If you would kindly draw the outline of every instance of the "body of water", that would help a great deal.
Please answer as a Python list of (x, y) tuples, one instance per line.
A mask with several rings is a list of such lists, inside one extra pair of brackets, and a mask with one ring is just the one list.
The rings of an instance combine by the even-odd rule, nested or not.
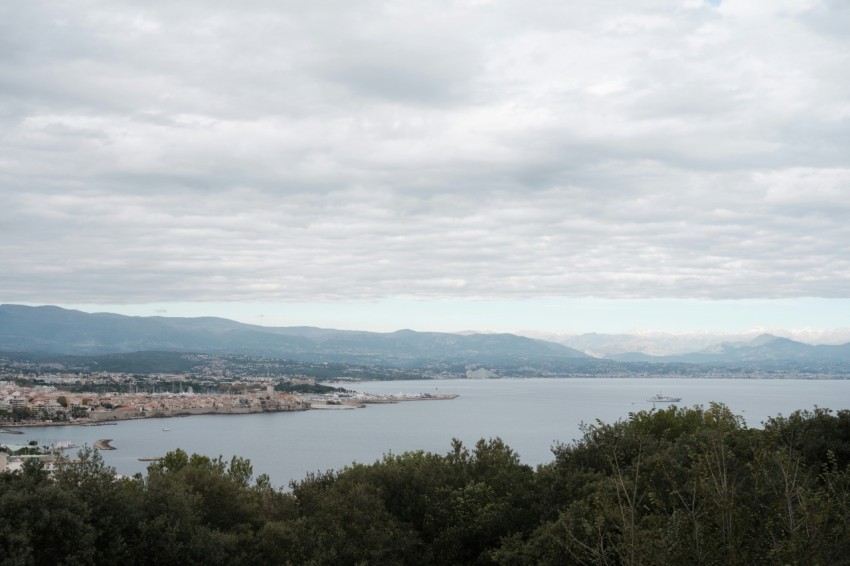
[(570, 442), (580, 436), (579, 424), (600, 419), (608, 423), (627, 417), (629, 413), (654, 407), (647, 399), (660, 392), (683, 398), (679, 406), (707, 405), (713, 401), (724, 403), (734, 412), (744, 417), (749, 427), (758, 427), (768, 417), (817, 406), (836, 410), (850, 408), (850, 380), (788, 380), (560, 378), (549, 379), (451, 380), (358, 383), (347, 387), (369, 393), (456, 393), (460, 397), (449, 401), (419, 401), (370, 406), (354, 410), (318, 410), (302, 412), (241, 415), (214, 415), (119, 422), (115, 425), (91, 427), (76, 426), (23, 428), (24, 435), (2, 435), (0, 441), (12, 443), (68, 441), (78, 445), (93, 445), (99, 439), (110, 438), (116, 450), (102, 452), (107, 463), (125, 475), (143, 471), (148, 464), (137, 458), (159, 456), (177, 448), (210, 456), (241, 456), (251, 459), (256, 474), (267, 473), (275, 485), (286, 486), (290, 480), (302, 478), (309, 472), (339, 469), (353, 462), (371, 463), (387, 452), (399, 453), (419, 449), (440, 453), (448, 452), (453, 437), (471, 445), (481, 438), (500, 437), (519, 454), (524, 462), (533, 465), (552, 461), (551, 447), (557, 442)]

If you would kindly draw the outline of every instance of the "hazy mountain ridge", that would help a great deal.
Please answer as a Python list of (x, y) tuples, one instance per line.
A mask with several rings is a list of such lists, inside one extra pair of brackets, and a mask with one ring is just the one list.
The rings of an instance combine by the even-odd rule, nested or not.
[[(217, 355), (245, 355), (317, 363), (337, 363), (404, 368), (444, 367), (469, 365), (502, 368), (504, 375), (529, 373), (522, 368), (533, 368), (532, 375), (562, 375), (577, 372), (687, 372), (700, 371), (697, 366), (757, 367), (783, 371), (799, 371), (847, 374), (850, 370), (850, 343), (838, 345), (811, 345), (766, 333), (743, 341), (727, 341), (711, 344), (699, 350), (669, 355), (652, 355), (637, 351), (593, 356), (562, 344), (511, 334), (497, 334), (421, 332), (406, 329), (388, 333), (301, 327), (262, 327), (221, 318), (135, 317), (106, 313), (92, 314), (49, 306), (39, 307), (0, 304), (0, 351), (37, 352), (70, 355), (97, 355), (146, 351), (206, 353)], [(628, 335), (583, 334), (585, 343), (628, 343)]]
[(768, 334), (763, 334), (747, 342), (726, 342), (706, 348), (702, 351), (676, 355), (660, 356), (653, 356), (637, 352), (632, 352), (608, 356), (609, 359), (626, 362), (638, 361), (664, 363), (688, 363), (711, 364), (780, 362), (847, 362), (850, 358), (850, 343), (841, 345), (809, 345), (789, 339)]
[(343, 361), (350, 363), (384, 363), (396, 365), (424, 364), (430, 361), (455, 361), (465, 363), (516, 363), (545, 359), (587, 359), (586, 354), (563, 345), (511, 334), (476, 334), (464, 335), (406, 330), (384, 333), (299, 327), (272, 328), (246, 324), (222, 318), (133, 317), (108, 313), (86, 313), (52, 306), (32, 307), (17, 305), (0, 305), (0, 350), (92, 355), (136, 351), (173, 351), (260, 355), (304, 360)]
[(679, 355), (704, 351), (712, 347), (717, 347), (724, 343), (740, 342), (744, 343), (766, 334), (812, 345), (839, 345), (850, 342), (850, 328), (837, 328), (826, 330), (819, 330), (808, 328), (788, 330), (776, 329), (755, 328), (746, 332), (730, 334), (706, 331), (677, 333), (658, 331), (635, 331), (631, 333), (608, 334), (604, 333), (587, 333), (571, 335), (524, 331), (519, 334), (563, 344), (597, 357), (607, 357), (629, 353), (640, 353), (652, 356), (664, 356)]

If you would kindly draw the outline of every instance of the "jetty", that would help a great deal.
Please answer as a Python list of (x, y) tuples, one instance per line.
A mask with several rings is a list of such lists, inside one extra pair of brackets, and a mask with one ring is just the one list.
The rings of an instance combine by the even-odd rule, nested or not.
[(25, 432), (21, 431), (6, 429), (0, 429), (0, 433), (9, 434), (25, 434), (23, 433)]
[(112, 439), (101, 439), (94, 442), (94, 447), (99, 450), (115, 450), (116, 448), (111, 445)]

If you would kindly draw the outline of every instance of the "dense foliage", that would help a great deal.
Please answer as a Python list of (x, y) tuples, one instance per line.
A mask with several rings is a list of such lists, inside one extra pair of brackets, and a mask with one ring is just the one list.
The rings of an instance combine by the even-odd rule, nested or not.
[(0, 564), (723, 564), (841, 564), (850, 558), (850, 411), (815, 410), (769, 420), (762, 429), (751, 429), (721, 404), (706, 408), (655, 410), (633, 414), (625, 422), (585, 425), (580, 441), (554, 447), (554, 461), (533, 470), (500, 440), (482, 440), (470, 449), (455, 441), (446, 455), (417, 452), (386, 456), (379, 462), (308, 476), (286, 492), (273, 488), (265, 475), (253, 482), (250, 462), (236, 457), (229, 462), (175, 451), (149, 468), (146, 476), (118, 480), (95, 451), (84, 449), (76, 462), (65, 464), (51, 477), (34, 463), (19, 473), (0, 474)]
[(350, 393), (350, 391), (345, 389), (316, 383), (295, 383), (286, 381), (288, 382), (281, 382), (274, 386), (275, 391), (287, 393), (314, 394), (345, 393)]

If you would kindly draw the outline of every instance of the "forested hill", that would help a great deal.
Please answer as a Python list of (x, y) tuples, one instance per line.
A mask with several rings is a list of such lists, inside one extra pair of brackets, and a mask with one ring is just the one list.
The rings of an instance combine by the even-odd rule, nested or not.
[[(700, 352), (670, 356), (650, 356), (636, 352), (599, 359), (564, 345), (511, 334), (460, 334), (406, 330), (384, 333), (300, 327), (262, 327), (219, 318), (133, 317), (107, 313), (92, 314), (50, 306), (0, 305), (0, 356), (33, 359), (72, 355), (57, 363), (76, 365), (88, 363), (82, 358), (92, 358), (90, 367), (127, 367), (140, 372), (145, 365), (158, 369), (170, 354), (200, 354), (224, 357), (262, 358), (314, 364), (321, 363), (414, 370), (423, 375), (465, 375), (468, 367), (484, 368), (496, 375), (525, 376), (650, 374), (655, 375), (716, 375), (715, 367), (732, 376), (769, 375), (783, 377), (847, 377), (850, 373), (850, 345), (809, 345), (769, 335), (744, 343), (725, 343)], [(185, 366), (184, 361), (169, 365)], [(127, 357), (140, 351), (143, 355)]]
[(118, 480), (96, 453), (85, 449), (77, 462), (67, 463), (51, 478), (35, 464), (28, 464), (22, 473), (0, 474), (0, 564), (411, 564), (503, 564), (510, 565), (569, 564), (651, 565), (686, 564), (847, 564), (850, 545), (850, 410), (833, 414), (823, 409), (770, 419), (763, 429), (749, 429), (723, 406), (634, 413), (627, 421), (587, 426), (579, 442), (554, 447), (554, 461), (534, 469), (522, 464), (517, 454), (499, 440), (481, 440), (471, 449), (456, 442), (445, 455), (418, 452), (388, 455), (378, 462), (305, 477), (285, 492), (274, 488), (263, 475), (253, 482), (250, 463), (235, 457), (230, 463), (175, 451), (149, 467), (146, 476)]
[(0, 305), (0, 351), (49, 353), (71, 355), (95, 355), (144, 351), (188, 352), (225, 355), (236, 354), (282, 358), (300, 361), (387, 365), (401, 367), (422, 367), (431, 362), (455, 362), (469, 364), (519, 364), (552, 360), (589, 360), (586, 354), (562, 345), (510, 334), (458, 334), (404, 330), (388, 333), (337, 330), (306, 327), (267, 327), (245, 324), (221, 318), (133, 317), (107, 313), (93, 314), (51, 306), (35, 307), (16, 305)]

